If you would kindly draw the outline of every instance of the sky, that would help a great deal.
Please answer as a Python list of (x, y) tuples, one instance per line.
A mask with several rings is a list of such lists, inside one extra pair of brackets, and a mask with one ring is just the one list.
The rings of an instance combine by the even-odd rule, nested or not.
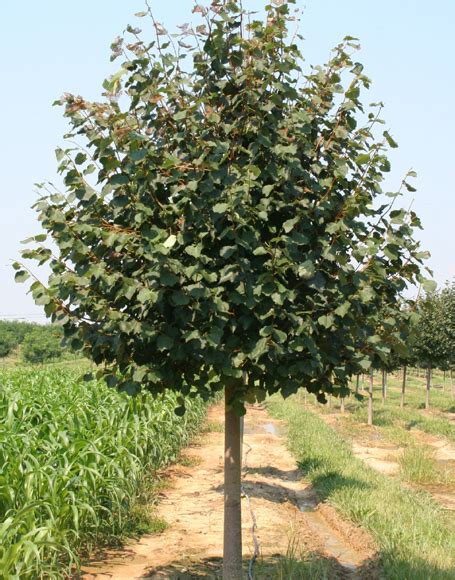
[[(391, 153), (392, 171), (387, 186), (397, 188), (406, 171), (412, 167), (417, 173), (416, 192), (401, 198), (403, 208), (411, 205), (423, 221), (424, 231), (419, 233), (422, 248), (431, 251), (429, 264), (439, 285), (455, 278), (455, 202), (454, 157), (455, 114), (453, 97), (455, 93), (455, 68), (453, 62), (453, 23), (455, 19), (455, 2), (451, 0), (383, 0), (379, 3), (362, 0), (297, 0), (296, 6), (304, 10), (299, 32), (305, 37), (302, 49), (307, 65), (325, 63), (332, 48), (347, 35), (359, 37), (362, 49), (355, 58), (365, 66), (365, 72), (372, 80), (372, 87), (363, 97), (363, 103), (383, 101), (386, 106), (383, 114), (388, 128), (401, 147)], [(110, 64), (110, 42), (130, 24), (149, 27), (148, 20), (135, 18), (133, 13), (144, 10), (144, 0), (79, 0), (75, 3), (56, 0), (0, 2), (0, 52), (2, 56), (0, 102), (2, 128), (0, 148), (0, 319), (26, 319), (44, 323), (45, 317), (27, 293), (27, 286), (15, 284), (11, 261), (18, 259), (22, 240), (41, 231), (32, 206), (37, 197), (33, 183), (45, 181), (58, 182), (54, 149), (63, 144), (62, 136), (67, 127), (60, 108), (51, 105), (64, 91), (80, 94), (89, 99), (99, 99), (103, 79), (118, 70), (120, 61)], [(178, 24), (194, 21), (192, 0), (149, 0), (156, 19), (172, 32)], [(248, 8), (259, 10), (266, 4), (266, 0), (243, 0)]]

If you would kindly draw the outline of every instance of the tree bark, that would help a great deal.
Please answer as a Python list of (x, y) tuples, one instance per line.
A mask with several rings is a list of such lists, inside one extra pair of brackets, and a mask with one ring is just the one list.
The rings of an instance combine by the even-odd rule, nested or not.
[(345, 398), (343, 397), (341, 397), (340, 402), (340, 407), (341, 413), (344, 413), (345, 411)]
[(356, 384), (355, 393), (358, 394), (359, 392), (359, 388), (360, 376), (361, 375), (357, 374), (356, 379)]
[(430, 398), (429, 398), (431, 382), (431, 367), (429, 366), (426, 370), (426, 390), (425, 405), (425, 409), (429, 411), (430, 405)]
[(368, 425), (371, 426), (373, 425), (373, 371), (371, 371), (370, 374), (369, 388), (368, 409)]
[(235, 392), (234, 388), (226, 386), (225, 393), (225, 445), (224, 468), (224, 539), (223, 562), (223, 580), (242, 580), (242, 547), (241, 524), (241, 419), (229, 405)]
[(406, 364), (403, 368), (402, 384), (401, 393), (400, 404), (400, 408), (402, 409), (404, 408), (404, 404), (406, 385), (406, 380), (407, 368)]
[(455, 385), (453, 377), (453, 371), (451, 368), (450, 372), (451, 388), (451, 393), (453, 398), (455, 398)]

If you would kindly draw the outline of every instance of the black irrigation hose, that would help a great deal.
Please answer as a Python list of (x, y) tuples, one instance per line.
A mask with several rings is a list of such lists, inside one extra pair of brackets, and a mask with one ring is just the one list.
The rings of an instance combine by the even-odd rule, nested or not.
[[(247, 504), (250, 515), (252, 521), (251, 532), (253, 540), (254, 549), (252, 557), (250, 559), (248, 569), (248, 580), (254, 580), (253, 569), (255, 563), (260, 553), (260, 546), (256, 534), (257, 526), (257, 522), (255, 514), (251, 507), (251, 503), (249, 495), (246, 493), (245, 488), (241, 484), (241, 490), (243, 497), (245, 497), (247, 501)], [(248, 449), (244, 456), (245, 458), (244, 465), (243, 469), (245, 474), (248, 472), (247, 461), (248, 455), (253, 448), (249, 444), (243, 443)]]

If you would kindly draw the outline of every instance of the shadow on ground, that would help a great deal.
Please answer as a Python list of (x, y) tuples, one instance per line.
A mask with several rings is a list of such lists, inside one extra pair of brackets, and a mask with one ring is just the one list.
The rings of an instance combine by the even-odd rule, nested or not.
[[(267, 559), (261, 558), (253, 565), (253, 575), (256, 580), (273, 580), (278, 579), (287, 580), (304, 578), (313, 580), (326, 579), (342, 579), (347, 577), (345, 572), (334, 559), (327, 558), (322, 555), (316, 554), (304, 562), (299, 562), (278, 556), (273, 556)], [(198, 562), (177, 562), (161, 568), (156, 568), (148, 570), (144, 578), (156, 580), (161, 579), (184, 580), (195, 579), (211, 579), (216, 580), (222, 578), (222, 558), (209, 558)], [(243, 564), (244, 572), (244, 578), (248, 577), (249, 560), (244, 560)], [(369, 578), (373, 578), (370, 574)]]
[[(424, 561), (416, 561), (411, 564), (395, 558), (392, 566), (388, 565), (386, 575), (381, 564), (382, 557), (388, 558), (386, 554), (377, 556), (374, 560), (368, 560), (354, 571), (342, 568), (336, 560), (320, 554), (312, 554), (302, 561), (279, 556), (275, 556), (265, 559), (260, 559), (253, 565), (254, 580), (345, 580), (349, 579), (366, 580), (378, 580), (382, 578), (392, 580), (454, 580), (454, 571), (443, 570)], [(209, 558), (198, 562), (175, 562), (165, 567), (149, 569), (143, 577), (152, 580), (168, 579), (173, 580), (208, 579), (217, 580), (222, 578), (222, 558)], [(248, 578), (248, 570), (249, 562), (244, 560), (244, 578)]]

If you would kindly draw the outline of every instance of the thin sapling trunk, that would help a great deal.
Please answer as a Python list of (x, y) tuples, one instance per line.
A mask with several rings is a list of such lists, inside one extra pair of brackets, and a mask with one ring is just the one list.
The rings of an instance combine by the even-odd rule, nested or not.
[(404, 366), (403, 369), (402, 384), (400, 402), (400, 408), (403, 409), (404, 407), (406, 384), (407, 366)]
[(368, 409), (368, 425), (371, 426), (373, 425), (373, 371), (371, 371), (369, 379), (369, 388)]
[(425, 405), (425, 409), (429, 411), (430, 405), (430, 396), (431, 376), (431, 367), (426, 368), (426, 388)]
[(224, 538), (223, 561), (223, 580), (240, 580), (242, 576), (242, 547), (241, 524), (241, 419), (230, 406), (235, 390), (231, 387), (226, 387), (225, 392), (225, 445), (224, 468)]
[(386, 372), (383, 368), (382, 373), (382, 403), (383, 407), (385, 405), (386, 393)]

